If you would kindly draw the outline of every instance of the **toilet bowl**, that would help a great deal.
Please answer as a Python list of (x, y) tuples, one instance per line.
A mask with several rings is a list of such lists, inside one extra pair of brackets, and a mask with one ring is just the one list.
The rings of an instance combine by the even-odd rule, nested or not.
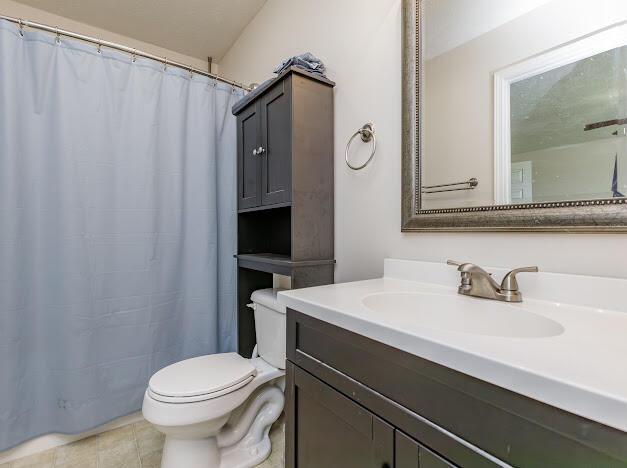
[(285, 343), (285, 309), (276, 302), (276, 289), (258, 290), (251, 296), (255, 315), (259, 355), (247, 360), (236, 353), (225, 353), (197, 357), (178, 362), (162, 369), (153, 375), (145, 392), (142, 410), (144, 417), (166, 436), (161, 464), (162, 468), (251, 468), (262, 462), (271, 452), (269, 434), (270, 427), (279, 417), (284, 407)]

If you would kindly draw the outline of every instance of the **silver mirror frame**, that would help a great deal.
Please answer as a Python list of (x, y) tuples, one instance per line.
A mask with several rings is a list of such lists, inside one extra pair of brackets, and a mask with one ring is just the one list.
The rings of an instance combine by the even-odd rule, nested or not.
[(508, 205), (480, 206), (476, 207), (421, 210), (421, 167), (420, 163), (421, 133), (420, 99), (421, 69), (421, 0), (402, 0), (402, 174), (401, 187), (402, 231), (406, 232), (515, 231), (558, 232), (627, 232), (627, 199), (622, 198)]

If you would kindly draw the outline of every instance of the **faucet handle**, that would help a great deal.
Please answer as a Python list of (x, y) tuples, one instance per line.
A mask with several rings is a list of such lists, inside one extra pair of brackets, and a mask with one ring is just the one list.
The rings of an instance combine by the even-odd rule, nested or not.
[(447, 260), (447, 265), (449, 265), (457, 267), (457, 270), (461, 273), (463, 278), (466, 274), (480, 268), (475, 265), (471, 263), (467, 262), (460, 262), (452, 260)]
[(470, 262), (460, 262), (452, 260), (447, 260), (447, 264), (452, 266), (456, 266), (458, 270), (462, 275), (472, 273), (479, 273), (484, 274), (487, 276), (491, 276), (491, 273), (489, 273), (480, 267)]
[(524, 267), (511, 270), (503, 279), (501, 286), (501, 290), (508, 291), (518, 291), (519, 287), (516, 277), (517, 274), (523, 272), (538, 272), (539, 270), (537, 266), (533, 266), (531, 267)]

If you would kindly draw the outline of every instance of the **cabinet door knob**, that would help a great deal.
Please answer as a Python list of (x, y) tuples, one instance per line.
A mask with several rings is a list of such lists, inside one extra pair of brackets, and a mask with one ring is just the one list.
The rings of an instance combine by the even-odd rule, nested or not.
[(264, 153), (265, 151), (265, 147), (264, 149), (261, 145), (257, 150), (257, 154), (260, 155)]
[(253, 149), (252, 154), (256, 156), (258, 153), (257, 149)]

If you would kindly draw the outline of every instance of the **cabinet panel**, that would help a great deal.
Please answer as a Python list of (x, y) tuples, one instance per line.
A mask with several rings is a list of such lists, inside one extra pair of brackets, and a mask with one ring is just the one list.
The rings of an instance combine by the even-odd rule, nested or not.
[(401, 432), (396, 431), (395, 438), (395, 455), (396, 463), (395, 468), (454, 468), (454, 466)]
[(268, 205), (287, 202), (291, 200), (291, 175), (292, 141), (290, 89), (290, 80), (278, 83), (261, 101), (261, 124), (262, 144), (264, 151), (261, 158), (262, 170), (262, 195), (261, 204)]
[(238, 174), (238, 209), (244, 209), (259, 206), (261, 202), (261, 157), (256, 154), (257, 150), (261, 145), (260, 130), (260, 114), (258, 105), (253, 105), (237, 116)]
[[(376, 416), (309, 374), (294, 366), (292, 371), (288, 372), (288, 393), (293, 400), (289, 408), (288, 420), (295, 422), (294, 430), (287, 435), (294, 439), (287, 442), (292, 448), (288, 456), (288, 467), (299, 468), (392, 468), (394, 455), (394, 429)], [(295, 458), (290, 459), (290, 453), (295, 454)]]

